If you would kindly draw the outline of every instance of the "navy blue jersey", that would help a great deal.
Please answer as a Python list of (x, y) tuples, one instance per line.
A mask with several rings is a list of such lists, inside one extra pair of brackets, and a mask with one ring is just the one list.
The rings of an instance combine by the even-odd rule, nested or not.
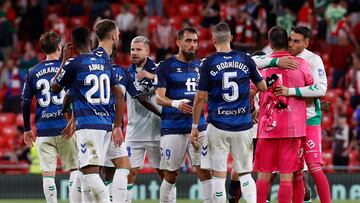
[(237, 51), (232, 51), (227, 53), (221, 52), (216, 53), (204, 60), (201, 66), (200, 71), (199, 90), (208, 92), (208, 122), (220, 129), (228, 131), (240, 131), (250, 129), (252, 126), (252, 117), (250, 111), (250, 79), (254, 84), (258, 84), (263, 79), (256, 67), (255, 63), (250, 56), (245, 53)]
[[(142, 79), (138, 81), (138, 83), (144, 93), (147, 93), (151, 90), (149, 89), (153, 89), (154, 85), (152, 80), (148, 78), (142, 78)], [(155, 74), (156, 70), (156, 66), (157, 67), (155, 63), (152, 59), (148, 57), (146, 62), (142, 70), (144, 70), (152, 74)], [(136, 70), (136, 66), (133, 64), (131, 64), (128, 69), (129, 73), (135, 78), (136, 78), (137, 71)]]
[[(114, 71), (116, 79), (118, 80), (125, 97), (126, 90), (132, 98), (134, 98), (141, 94), (142, 94), (142, 92), (136, 88), (134, 83), (134, 79), (127, 70), (116, 64), (113, 64), (112, 67)], [(114, 121), (115, 119), (115, 112), (112, 112), (112, 117)], [(114, 101), (112, 97), (112, 103), (114, 106)]]
[(36, 65), (30, 69), (27, 75), (22, 94), (22, 98), (31, 102), (32, 98), (35, 96), (37, 101), (36, 110), (36, 116), (35, 116), (37, 132), (37, 136), (41, 137), (46, 136), (54, 136), (61, 135), (61, 131), (65, 128), (67, 122), (66, 121), (61, 111), (62, 109), (62, 105), (65, 94), (65, 92), (63, 89), (59, 94), (55, 94), (50, 91), (50, 81), (55, 75), (61, 64), (60, 60), (47, 60), (49, 61), (44, 61)]
[(98, 47), (93, 50), (91, 51), (99, 57), (103, 58), (105, 60), (109, 61), (111, 64), (111, 59), (107, 52), (106, 51), (103, 47)]
[[(196, 80), (197, 81), (199, 76), (199, 72), (200, 60), (195, 60), (190, 63), (186, 63), (179, 60), (175, 57), (172, 57), (160, 63), (156, 71), (157, 83), (156, 88), (166, 88), (166, 97), (167, 97), (173, 100), (187, 99), (191, 101), (192, 106), (194, 98), (197, 90)], [(161, 124), (161, 135), (172, 134), (185, 134), (191, 132), (192, 124), (192, 114), (184, 114), (177, 109), (172, 107), (162, 107)], [(206, 128), (206, 122), (202, 111), (198, 127), (199, 131), (204, 131)]]
[(111, 112), (114, 111), (113, 105), (111, 101), (111, 87), (119, 84), (111, 65), (110, 61), (98, 56), (97, 54), (92, 53), (88, 53), (70, 59), (66, 62), (61, 74), (56, 79), (57, 84), (62, 87), (66, 84), (71, 84), (70, 91), (73, 101), (73, 108), (76, 124), (76, 129), (94, 129), (112, 131), (112, 121)]

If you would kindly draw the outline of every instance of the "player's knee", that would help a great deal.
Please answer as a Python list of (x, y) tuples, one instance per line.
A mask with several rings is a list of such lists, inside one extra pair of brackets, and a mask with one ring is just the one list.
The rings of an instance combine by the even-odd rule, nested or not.
[(126, 156), (122, 157), (119, 157), (111, 160), (117, 169), (120, 168), (126, 168), (130, 170), (131, 165), (130, 162), (129, 158)]
[(139, 168), (132, 168), (131, 167), (130, 172), (128, 176), (128, 183), (134, 183), (139, 170)]
[(270, 182), (270, 181), (272, 178), (272, 174), (270, 173), (259, 173), (258, 178), (260, 180), (267, 181), (265, 182)]
[(225, 171), (217, 171), (213, 170), (212, 172), (212, 176), (222, 178), (226, 178), (227, 172)]
[(284, 173), (280, 174), (280, 181), (292, 181), (294, 176), (294, 173)]
[(55, 171), (42, 171), (42, 176), (45, 177), (55, 177), (56, 173)]
[(98, 173), (99, 175), (99, 166), (89, 165), (84, 167), (83, 167), (79, 170), (84, 174)]
[(205, 169), (201, 169), (200, 167), (197, 167), (196, 170), (197, 175), (200, 180), (200, 181), (204, 181), (208, 180), (212, 178), (211, 172), (210, 171)]
[(177, 179), (178, 173), (178, 171), (164, 171), (164, 178), (167, 182), (171, 184), (175, 184)]
[(234, 169), (232, 169), (231, 174), (231, 180), (238, 181), (239, 180), (239, 176), (238, 175)]

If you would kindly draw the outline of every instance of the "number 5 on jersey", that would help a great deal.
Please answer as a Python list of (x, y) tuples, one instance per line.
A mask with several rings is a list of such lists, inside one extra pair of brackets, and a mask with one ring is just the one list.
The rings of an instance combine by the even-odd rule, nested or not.
[(230, 87), (232, 91), (231, 94), (227, 93), (223, 93), (222, 96), (224, 100), (228, 102), (232, 102), (237, 100), (239, 96), (239, 91), (238, 84), (234, 81), (229, 81), (233, 78), (236, 78), (237, 76), (237, 72), (225, 72), (223, 75), (222, 85), (222, 89), (224, 90), (228, 90)]

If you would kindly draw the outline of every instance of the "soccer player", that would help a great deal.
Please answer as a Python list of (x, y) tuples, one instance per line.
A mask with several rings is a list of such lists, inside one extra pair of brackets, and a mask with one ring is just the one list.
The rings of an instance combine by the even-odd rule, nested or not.
[(55, 183), (55, 178), (57, 163), (57, 156), (59, 153), (64, 171), (71, 170), (69, 183), (70, 199), (77, 194), (72, 192), (71, 185), (78, 175), (77, 152), (75, 138), (67, 140), (62, 137), (62, 131), (66, 125), (66, 121), (61, 110), (65, 92), (64, 90), (57, 94), (50, 92), (50, 81), (60, 67), (61, 61), (59, 60), (61, 53), (60, 37), (55, 32), (48, 32), (40, 36), (40, 49), (46, 54), (46, 59), (30, 69), (27, 75), (22, 95), (23, 103), (24, 135), (24, 141), (30, 148), (36, 140), (30, 126), (30, 112), (31, 102), (34, 96), (37, 100), (36, 113), (36, 126), (37, 132), (36, 145), (37, 145), (43, 179), (43, 189), (46, 201), (49, 203), (53, 203), (57, 202), (57, 189)]
[(331, 202), (329, 185), (326, 177), (321, 167), (323, 162), (321, 151), (321, 110), (319, 97), (325, 96), (327, 88), (327, 77), (321, 57), (306, 49), (308, 47), (311, 34), (311, 30), (305, 26), (294, 27), (289, 36), (289, 50), (292, 55), (302, 58), (309, 63), (310, 68), (314, 81), (314, 85), (303, 87), (290, 87), (282, 86), (275, 89), (275, 95), (305, 97), (307, 106), (306, 135), (304, 149), (305, 160), (309, 170), (309, 172), (312, 176), (322, 203), (327, 203)]
[[(133, 191), (132, 189), (139, 171), (143, 166), (145, 155), (146, 153), (151, 167), (154, 168), (161, 178), (163, 178), (163, 173), (159, 168), (161, 155), (160, 154), (160, 117), (145, 108), (137, 100), (129, 99), (131, 95), (126, 94), (127, 100), (126, 99), (127, 108), (128, 122), (126, 132), (126, 137), (125, 139), (129, 157), (131, 164), (131, 169), (128, 178), (128, 193), (126, 202), (132, 202)], [(150, 46), (150, 42), (148, 38), (144, 36), (136, 36), (131, 42), (130, 48), (131, 60), (131, 64), (128, 69), (129, 73), (135, 78), (135, 82), (141, 92), (152, 99), (155, 99), (153, 81), (154, 83), (155, 76), (156, 64), (149, 58)]]
[(200, 78), (198, 90), (194, 104), (193, 122), (191, 135), (196, 142), (200, 128), (201, 120), (199, 121), (203, 105), (208, 94), (208, 127), (206, 133), (209, 140), (209, 150), (212, 170), (214, 194), (213, 193), (214, 202), (226, 202), (225, 187), (227, 168), (227, 158), (230, 150), (233, 157), (233, 164), (241, 183), (241, 191), (246, 202), (256, 203), (256, 188), (254, 180), (251, 176), (253, 156), (253, 145), (252, 135), (250, 130), (253, 126), (252, 121), (252, 116), (250, 112), (250, 79), (262, 91), (266, 91), (266, 86), (265, 82), (257, 70), (254, 62), (248, 54), (241, 52), (232, 50), (230, 45), (232, 37), (229, 26), (225, 23), (221, 22), (215, 26), (212, 31), (214, 44), (217, 52), (203, 61), (200, 70)]
[(210, 171), (205, 169), (210, 168), (207, 158), (207, 140), (203, 132), (206, 128), (206, 121), (202, 112), (198, 125), (200, 133), (200, 142), (202, 146), (194, 147), (190, 144), (190, 135), (192, 123), (192, 104), (197, 89), (196, 82), (199, 76), (199, 72), (200, 61), (195, 58), (198, 42), (198, 38), (197, 31), (193, 28), (184, 28), (177, 33), (177, 38), (176, 43), (179, 49), (178, 54), (160, 63), (156, 71), (157, 89), (155, 90), (157, 103), (162, 106), (160, 148), (161, 152), (160, 169), (164, 170), (164, 177), (160, 189), (160, 202), (173, 202), (172, 191), (175, 185), (180, 168), (185, 156), (186, 152), (190, 158), (191, 164), (195, 167), (197, 175), (201, 181), (203, 198), (204, 202), (212, 202), (212, 181)]
[[(260, 105), (258, 129), (258, 140), (255, 155), (254, 170), (260, 173), (257, 182), (258, 202), (265, 203), (268, 194), (271, 176), (273, 171), (279, 171), (280, 175), (280, 185), (278, 195), (278, 203), (287, 203), (291, 201), (293, 188), (293, 174), (301, 169), (299, 157), (301, 146), (301, 139), (305, 136), (306, 126), (306, 103), (304, 99), (293, 97), (276, 97), (274, 94), (274, 88), (283, 84), (290, 87), (301, 87), (313, 84), (313, 80), (307, 62), (299, 58), (294, 59), (299, 65), (299, 69), (281, 69), (275, 66), (262, 70), (263, 77), (267, 79), (268, 91), (260, 94)], [(276, 26), (270, 30), (268, 36), (271, 48), (274, 50), (272, 57), (290, 56), (287, 50), (288, 46), (286, 30), (280, 26)]]
[[(109, 195), (106, 188), (99, 175), (99, 166), (103, 165), (106, 156), (113, 161), (115, 166), (118, 166), (117, 162), (119, 158), (126, 154), (126, 148), (122, 145), (123, 139), (121, 128), (121, 122), (123, 111), (123, 94), (110, 63), (90, 51), (90, 34), (87, 28), (82, 26), (72, 29), (71, 38), (71, 43), (66, 45), (64, 59), (68, 58), (69, 53), (74, 48), (79, 55), (77, 57), (68, 59), (60, 73), (56, 78), (51, 87), (53, 92), (58, 92), (62, 90), (65, 85), (71, 86), (70, 93), (73, 99), (73, 108), (76, 125), (76, 135), (80, 167), (82, 174), (82, 189), (83, 201), (88, 202), (110, 202)], [(115, 121), (113, 126), (111, 114), (114, 109), (110, 102), (110, 91), (115, 97)], [(114, 185), (112, 194), (124, 192), (119, 185)], [(122, 170), (116, 170), (114, 180), (118, 174)]]

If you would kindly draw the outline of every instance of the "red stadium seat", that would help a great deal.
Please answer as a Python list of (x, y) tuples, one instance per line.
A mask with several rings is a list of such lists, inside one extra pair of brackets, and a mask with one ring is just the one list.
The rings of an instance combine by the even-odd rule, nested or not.
[(149, 22), (148, 29), (149, 33), (151, 33), (155, 30), (157, 25), (160, 23), (161, 19), (160, 17), (156, 16), (150, 16), (149, 18)]
[(173, 26), (177, 30), (181, 29), (182, 25), (183, 17), (179, 16), (175, 16), (177, 17), (171, 17), (169, 20), (170, 22)]
[(15, 137), (17, 132), (17, 127), (14, 125), (5, 125), (7, 126), (3, 126), (1, 133), (0, 137), (1, 136)]
[(331, 116), (326, 114), (324, 114), (322, 119), (321, 124), (322, 128), (326, 130), (331, 130), (333, 124), (333, 120)]
[(202, 28), (202, 27), (198, 29), (199, 39), (199, 44), (201, 44), (203, 40), (210, 40), (211, 38), (211, 33), (209, 29), (207, 28)]
[(200, 42), (199, 41), (198, 48), (198, 52), (199, 58), (203, 58), (208, 56), (214, 52), (215, 50), (213, 43), (211, 40), (205, 40)]
[(71, 28), (82, 25), (87, 26), (88, 24), (88, 17), (84, 16), (72, 16), (74, 17), (70, 18), (70, 22), (69, 23)]
[(359, 170), (360, 164), (360, 156), (358, 151), (354, 149), (354, 150), (351, 151), (349, 155), (349, 168), (350, 166), (349, 171), (351, 173), (355, 173), (360, 172), (360, 168)]
[(115, 3), (113, 4), (111, 4), (111, 8), (114, 16), (117, 16), (120, 12), (120, 5)]
[(23, 119), (23, 115), (20, 113), (16, 115), (16, 123), (15, 121), (16, 126), (23, 126), (24, 124)]
[(6, 126), (4, 125), (10, 125), (14, 124), (16, 119), (16, 115), (13, 113), (0, 113), (0, 125)]
[(191, 3), (187, 4), (182, 4), (179, 9), (179, 14), (183, 17), (187, 18), (192, 16), (195, 15), (196, 5), (197, 4)]
[(190, 23), (195, 27), (199, 25), (200, 25), (202, 18), (202, 16), (200, 15), (194, 15), (196, 16), (192, 16), (190, 19)]
[(324, 150), (322, 153), (324, 163), (323, 165), (325, 174), (326, 173), (332, 173), (334, 172), (333, 165), (333, 151), (331, 150)]

